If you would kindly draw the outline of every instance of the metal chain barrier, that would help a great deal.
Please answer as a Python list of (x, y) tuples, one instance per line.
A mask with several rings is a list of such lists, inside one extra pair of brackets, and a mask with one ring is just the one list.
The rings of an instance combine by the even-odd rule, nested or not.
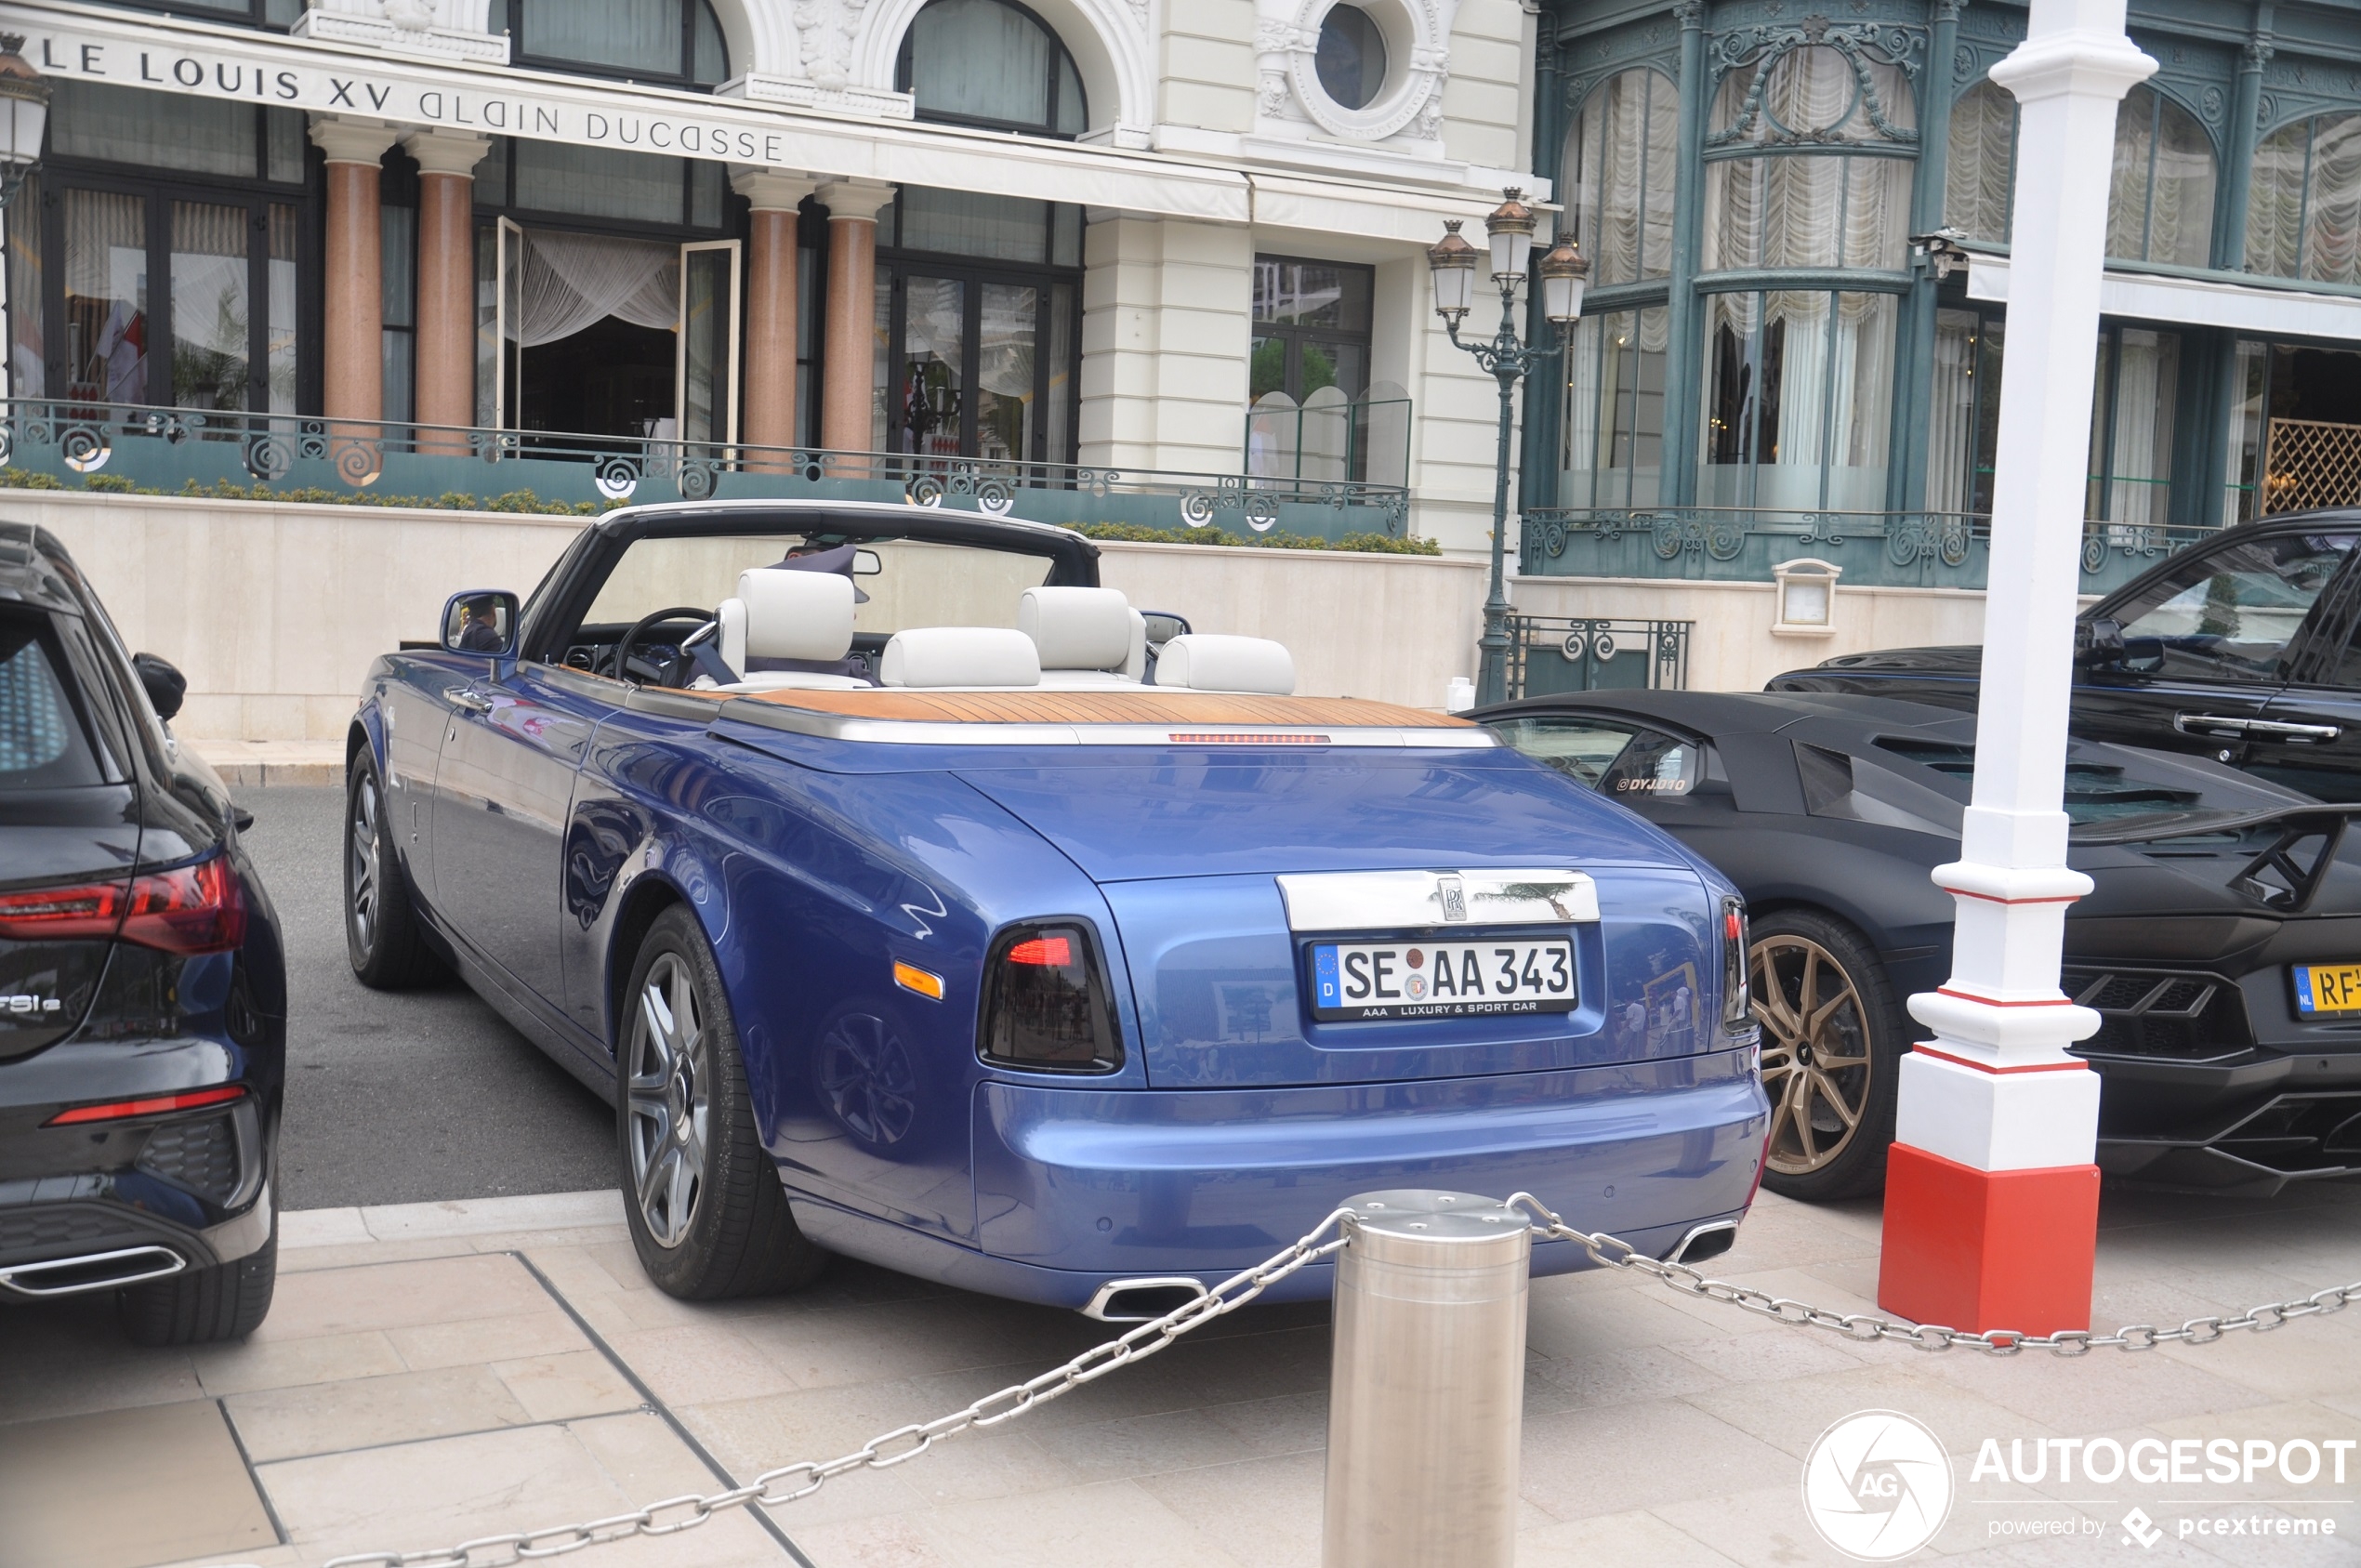
[[(598, 1521), (481, 1537), (442, 1549), (354, 1554), (333, 1559), (325, 1568), (499, 1568), (631, 1537), (670, 1535), (705, 1524), (722, 1512), (749, 1505), (777, 1507), (808, 1497), (835, 1477), (859, 1469), (890, 1469), (926, 1453), (939, 1441), (975, 1428), (991, 1428), (1161, 1350), (1182, 1336), (1256, 1299), (1271, 1285), (1345, 1247), (1346, 1238), (1335, 1232), (1350, 1211), (1340, 1207), (1292, 1245), (1167, 1312), (1029, 1380), (999, 1390), (954, 1413), (882, 1434), (853, 1452), (826, 1461), (799, 1461), (766, 1471), (742, 1486), (709, 1495), (686, 1495)], [(2141, 1351), (2169, 1343), (2206, 1344), (2238, 1330), (2266, 1331), (2361, 1301), (2361, 1283), (2322, 1290), (2302, 1299), (2258, 1306), (2236, 1317), (2200, 1317), (2172, 1328), (2131, 1324), (2107, 1336), (2072, 1330), (2039, 1336), (2006, 1328), (1970, 1333), (1937, 1324), (1914, 1324), (1864, 1313), (1843, 1314), (1708, 1277), (1687, 1265), (1659, 1261), (1616, 1236), (1576, 1230), (1530, 1193), (1520, 1192), (1501, 1206), (1532, 1216), (1537, 1237), (1574, 1242), (1603, 1268), (1637, 1271), (1693, 1297), (1721, 1301), (1787, 1324), (1827, 1329), (1857, 1342), (1895, 1341), (1934, 1352), (1963, 1345), (1998, 1356), (2037, 1349), (2070, 1358), (2102, 1347)]]
[(939, 1440), (1012, 1419), (1085, 1384), (1147, 1357), (1204, 1324), (1253, 1301), (1273, 1285), (1344, 1247), (1344, 1238), (1326, 1239), (1348, 1213), (1340, 1207), (1293, 1245), (1253, 1268), (1242, 1272), (1175, 1309), (1029, 1380), (999, 1390), (950, 1415), (885, 1432), (853, 1452), (827, 1461), (800, 1461), (768, 1470), (744, 1485), (711, 1495), (688, 1495), (657, 1502), (629, 1513), (581, 1523), (481, 1537), (442, 1549), (353, 1554), (331, 1560), (325, 1568), (496, 1568), (635, 1536), (671, 1535), (704, 1524), (727, 1510), (753, 1504), (774, 1508), (808, 1497), (836, 1476), (859, 1469), (889, 1469), (924, 1454)]
[(1689, 1266), (1655, 1259), (1611, 1234), (1585, 1232), (1567, 1224), (1531, 1194), (1520, 1192), (1502, 1206), (1535, 1216), (1537, 1236), (1576, 1243), (1603, 1268), (1635, 1270), (1687, 1295), (1720, 1301), (1791, 1324), (1825, 1328), (1858, 1342), (1893, 1341), (1936, 1352), (1964, 1345), (1995, 1355), (2012, 1355), (2026, 1350), (2045, 1350), (2062, 1357), (2077, 1357), (2101, 1347), (2138, 1352), (2170, 1343), (2205, 1344), (2238, 1330), (2266, 1332), (2305, 1316), (2332, 1312), (2361, 1300), (2361, 1282), (2325, 1289), (2296, 1300), (2259, 1305), (2236, 1317), (2209, 1316), (2193, 1319), (2173, 1329), (2137, 1324), (2103, 1335), (2077, 1329), (2035, 1336), (2013, 1328), (1971, 1333), (1938, 1324), (1915, 1324), (1864, 1313), (1843, 1314), (1708, 1277)]

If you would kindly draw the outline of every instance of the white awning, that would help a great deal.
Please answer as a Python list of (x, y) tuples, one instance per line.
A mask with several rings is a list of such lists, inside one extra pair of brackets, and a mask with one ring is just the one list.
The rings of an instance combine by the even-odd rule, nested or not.
[[(2293, 289), (2109, 270), (2102, 278), (2101, 309), (2105, 316), (2232, 329), (2262, 337), (2287, 336), (2361, 340), (2361, 297), (2311, 293)], [(1968, 289), (1970, 298), (2006, 303), (2010, 294), (2009, 258), (1977, 256), (1971, 258)]]

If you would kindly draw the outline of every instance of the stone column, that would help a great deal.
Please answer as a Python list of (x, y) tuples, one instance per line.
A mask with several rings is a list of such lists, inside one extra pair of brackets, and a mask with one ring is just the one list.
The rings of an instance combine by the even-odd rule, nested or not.
[[(472, 170), (491, 146), (487, 137), (444, 130), (419, 130), (403, 137), (402, 144), (420, 166), (415, 321), (415, 421), (422, 426), (472, 426), (476, 421), (476, 293)], [(465, 453), (468, 442), (455, 435), (419, 432), (419, 449)]]
[(2059, 990), (2064, 912), (2092, 883), (2066, 863), (2068, 819), (2062, 808), (2087, 455), (2115, 119), (2122, 96), (2157, 68), (2125, 35), (2126, 0), (2031, 0), (2027, 39), (1990, 73), (2021, 102), (2020, 160), (2013, 203), (2009, 341), (2002, 378), (1975, 768), (1959, 861), (1932, 874), (1956, 902), (1953, 968), (1940, 991), (1911, 996), (1908, 1009), (1936, 1035), (1901, 1059), (1895, 1140), (1889, 1155), (1879, 1303), (1919, 1322), (2041, 1334), (2089, 1326), (2100, 1177), (2094, 1160), (2100, 1083), (2067, 1047), (2095, 1032), (2101, 1019)]
[(1662, 443), (1661, 496), (1666, 505), (1693, 503), (1696, 493), (1698, 456), (1695, 441), (1705, 390), (1701, 367), (1704, 316), (1695, 285), (1701, 248), (1704, 176), (1702, 158), (1708, 111), (1704, 0), (1679, 0), (1673, 11), (1680, 29), (1677, 181), (1673, 194), (1672, 245), (1668, 289), (1668, 345), (1665, 407), (1667, 411)]
[(323, 411), (329, 417), (374, 420), (382, 415), (382, 263), (379, 183), (380, 159), (395, 141), (395, 129), (380, 124), (325, 116), (313, 119), (310, 133), (326, 157), (326, 211)]
[[(877, 215), (893, 200), (894, 187), (868, 179), (845, 179), (820, 186), (816, 197), (830, 212), (825, 350), (823, 380), (821, 445), (843, 452), (866, 452), (872, 445), (872, 419), (875, 392), (876, 234)], [(865, 478), (865, 468), (839, 465), (846, 471)]]
[[(818, 182), (792, 172), (752, 168), (733, 171), (732, 183), (753, 206), (745, 278), (745, 345), (742, 437), (750, 448), (795, 446), (797, 430), (796, 364), (798, 349), (798, 204), (818, 189)], [(745, 458), (748, 468), (784, 469), (787, 465), (750, 451)]]

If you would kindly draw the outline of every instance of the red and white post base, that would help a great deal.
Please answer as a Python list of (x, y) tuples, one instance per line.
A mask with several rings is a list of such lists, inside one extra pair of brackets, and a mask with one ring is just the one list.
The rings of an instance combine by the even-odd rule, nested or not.
[(2087, 877), (2062, 868), (2008, 873), (1964, 863), (1939, 868), (1935, 877), (1959, 902), (1954, 971), (2001, 975), (2024, 967), (2027, 986), (1970, 989), (1962, 979), (1911, 1002), (1912, 1012), (1938, 1034), (1902, 1059), (1896, 1141), (1889, 1156), (1880, 1305), (1915, 1320), (1974, 1331), (2012, 1327), (2034, 1335), (2089, 1326), (2100, 1171), (2093, 1162), (2099, 1096), (2098, 1077), (2064, 1048), (2099, 1026), (2097, 1014), (2071, 1003), (2056, 988), (2059, 929), (2066, 903), (2089, 888)]
[(1910, 1011), (1937, 1036), (1902, 1059), (1895, 1142), (1889, 1164), (1879, 1302), (1919, 1322), (1976, 1331), (2008, 1327), (2036, 1334), (2088, 1327), (2096, 1232), (2098, 1078), (2065, 1048), (2094, 1032), (2101, 1021), (2058, 990), (2064, 912), (2091, 884), (2066, 865), (2068, 820), (2062, 809), (2086, 461), (2116, 111), (2125, 93), (2157, 68), (2125, 35), (2126, 0), (2031, 0), (2025, 41), (1989, 72), (2020, 104), (2019, 147), (2042, 150), (2019, 165), (2012, 208), (2008, 356), (2003, 363), (1972, 803), (1964, 815), (1961, 860), (1933, 874), (1956, 902), (1953, 978), (1938, 992), (1910, 998)]

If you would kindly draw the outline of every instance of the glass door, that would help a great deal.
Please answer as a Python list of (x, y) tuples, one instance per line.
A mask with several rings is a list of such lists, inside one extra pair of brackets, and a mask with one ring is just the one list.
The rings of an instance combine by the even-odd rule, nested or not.
[(738, 388), (740, 373), (740, 241), (689, 243), (680, 246), (676, 426), (683, 443), (733, 444), (738, 438)]
[(879, 450), (918, 456), (966, 456), (1020, 464), (1070, 459), (1075, 290), (1071, 283), (987, 274), (960, 276), (915, 266), (891, 278), (890, 296), (880, 296), (879, 323), (889, 373), (872, 436)]
[(493, 346), (495, 361), (493, 381), (493, 428), (502, 429), (521, 428), (521, 349), (519, 339), (523, 314), (522, 295), (524, 240), (522, 227), (504, 217), (496, 221), (495, 254), (495, 289)]

